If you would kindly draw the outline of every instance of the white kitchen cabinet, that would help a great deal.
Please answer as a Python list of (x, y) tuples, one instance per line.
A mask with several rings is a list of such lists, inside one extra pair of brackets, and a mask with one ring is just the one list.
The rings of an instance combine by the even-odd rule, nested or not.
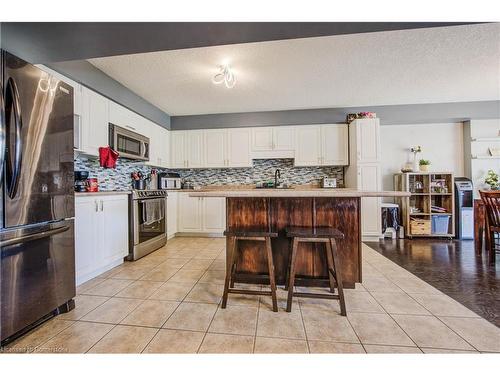
[(295, 130), (295, 166), (341, 166), (348, 165), (348, 129), (346, 124), (329, 124), (327, 125), (311, 125), (297, 126)]
[(205, 166), (209, 168), (223, 168), (228, 166), (228, 155), (227, 151), (228, 133), (227, 129), (212, 129), (204, 131), (204, 156)]
[[(350, 164), (345, 173), (345, 181), (346, 187), (363, 190), (380, 191), (382, 187), (380, 161), (380, 133), (379, 128), (380, 124), (378, 119), (358, 119), (353, 121), (349, 125), (349, 140)], [(370, 236), (373, 239), (381, 236), (381, 198), (361, 198), (361, 223), (362, 235), (368, 240)]]
[(351, 149), (351, 157), (357, 160), (358, 163), (378, 163), (381, 159), (380, 152), (381, 154), (380, 145), (380, 128), (379, 119), (357, 119), (355, 125), (352, 125), (350, 130), (351, 143), (350, 141)]
[(275, 127), (262, 127), (252, 128), (252, 151), (273, 151), (277, 150), (281, 151), (286, 150), (294, 150), (294, 127), (280, 126)]
[(246, 129), (213, 129), (204, 131), (204, 156), (203, 165), (208, 168), (248, 167), (251, 167), (250, 148), (250, 130)]
[(167, 237), (172, 238), (178, 231), (178, 227), (177, 223), (178, 219), (178, 213), (179, 195), (180, 193), (172, 191), (168, 191), (167, 196)]
[(143, 120), (147, 129), (145, 135), (150, 139), (149, 150), (149, 161), (146, 162), (146, 164), (154, 167), (160, 167), (165, 168), (169, 167), (169, 139), (168, 130), (144, 118)]
[(233, 167), (252, 167), (252, 162), (250, 154), (250, 129), (246, 128), (236, 128), (232, 129), (227, 129), (227, 162), (228, 166)]
[(273, 128), (273, 150), (285, 151), (294, 150), (295, 142), (295, 127), (279, 126)]
[(178, 220), (179, 232), (202, 232), (202, 213), (201, 198), (195, 197), (190, 197), (188, 193), (179, 193), (179, 201)]
[(296, 137), (295, 158), (294, 162), (295, 166), (314, 166), (321, 165), (321, 127), (318, 125), (311, 125), (309, 126), (298, 126), (296, 130)]
[(76, 196), (75, 201), (75, 250), (76, 284), (78, 285), (110, 269), (123, 262), (124, 257), (128, 256), (128, 198), (126, 194), (104, 196), (100, 195), (90, 196)]
[(186, 168), (186, 135), (187, 131), (172, 131), (170, 135), (170, 166), (173, 168)]
[(225, 198), (201, 198), (203, 219), (203, 223), (202, 227), (204, 232), (215, 233), (222, 233), (224, 230), (226, 225), (225, 220)]
[(225, 198), (212, 198), (190, 197), (188, 192), (179, 192), (178, 207), (178, 233), (205, 233), (220, 234), (224, 231), (226, 222), (225, 203)]
[(321, 125), (322, 157), (322, 165), (328, 165), (339, 166), (348, 165), (348, 126), (345, 124), (334, 124), (330, 125)]
[(187, 168), (200, 168), (204, 167), (204, 163), (203, 140), (203, 131), (199, 130), (194, 130), (192, 131), (187, 131), (186, 141), (187, 143), (186, 148), (187, 164)]
[(258, 127), (256, 128), (252, 128), (252, 151), (268, 151), (273, 149), (273, 131), (272, 127)]
[(86, 154), (96, 156), (100, 153), (98, 151), (99, 147), (105, 147), (109, 145), (108, 136), (109, 103), (108, 99), (86, 88), (82, 88), (82, 113), (80, 135), (81, 133), (81, 151)]

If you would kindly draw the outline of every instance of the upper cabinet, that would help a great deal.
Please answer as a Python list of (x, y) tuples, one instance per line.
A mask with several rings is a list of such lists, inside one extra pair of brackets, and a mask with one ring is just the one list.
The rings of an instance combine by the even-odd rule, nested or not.
[(80, 135), (80, 147), (77, 149), (86, 154), (95, 156), (99, 156), (99, 147), (104, 147), (108, 146), (108, 129), (109, 107), (109, 100), (93, 91), (83, 87), (82, 94), (82, 107), (81, 126), (77, 130)]
[(213, 129), (204, 131), (204, 144), (205, 166), (209, 168), (245, 167), (251, 167), (250, 148), (250, 129)]
[(358, 119), (355, 124), (351, 123), (350, 139), (351, 157), (359, 163), (376, 163), (380, 162), (380, 156), (381, 152), (380, 147), (380, 125), (378, 119)]
[(186, 139), (187, 131), (172, 131), (170, 135), (170, 166), (173, 168), (187, 168), (186, 161)]
[(296, 139), (295, 144), (295, 166), (341, 166), (348, 165), (348, 128), (346, 124), (331, 124), (329, 125), (315, 125), (297, 126), (295, 132)]
[(275, 127), (259, 127), (251, 129), (251, 149), (253, 158), (294, 158), (294, 151), (295, 127), (281, 126)]
[(227, 129), (227, 158), (229, 167), (251, 167), (252, 163), (250, 153), (250, 134), (251, 132), (249, 128), (236, 128), (232, 129)]
[(204, 131), (200, 130), (195, 130), (187, 132), (186, 140), (187, 144), (186, 151), (186, 164), (187, 168), (200, 168), (205, 167), (205, 164), (203, 150), (203, 135)]

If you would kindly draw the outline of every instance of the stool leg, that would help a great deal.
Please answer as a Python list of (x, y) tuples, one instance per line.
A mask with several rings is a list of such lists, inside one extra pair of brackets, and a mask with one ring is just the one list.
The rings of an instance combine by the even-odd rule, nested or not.
[(337, 250), (337, 245), (335, 240), (331, 238), (330, 240), (330, 244), (332, 252), (333, 261), (335, 269), (335, 275), (339, 297), (340, 306), (341, 310), (341, 315), (346, 317), (346, 309), (344, 296), (343, 289), (342, 279), (341, 272), (342, 274), (340, 261)]
[(326, 242), (328, 243), (325, 243), (325, 247), (327, 260), (327, 264), (329, 281), (330, 292), (333, 293), (335, 292), (335, 284), (334, 275), (331, 273), (334, 272), (336, 273), (334, 266), (332, 258), (332, 248), (330, 242)]
[(291, 240), (289, 248), (290, 248), (289, 252), (289, 256), (287, 265), (285, 283), (284, 290), (287, 291), (288, 291), (288, 286), (290, 274), (291, 264), (292, 256), (292, 252), (293, 240)]
[(230, 288), (234, 288), (236, 269), (239, 255), (238, 252), (238, 240), (234, 237), (233, 254), (231, 265), (231, 273)]
[(265, 241), (267, 257), (269, 273), (270, 281), (271, 292), (273, 307), (273, 311), (276, 312), (278, 311), (277, 303), (276, 290), (275, 272), (274, 267), (273, 257), (272, 253), (271, 240), (269, 237), (266, 237)]
[(296, 257), (298, 246), (298, 240), (297, 238), (293, 238), (292, 249), (291, 260), (290, 264), (291, 264), (289, 277), (288, 284), (288, 294), (286, 311), (291, 312), (292, 303), (293, 295), (293, 290), (295, 278)]
[(222, 302), (221, 307), (222, 309), (226, 308), (227, 303), (229, 286), (230, 282), (233, 272), (233, 266), (235, 254), (236, 240), (234, 236), (230, 237), (228, 252), (230, 253), (226, 257), (230, 260), (226, 264), (226, 273), (224, 287)]

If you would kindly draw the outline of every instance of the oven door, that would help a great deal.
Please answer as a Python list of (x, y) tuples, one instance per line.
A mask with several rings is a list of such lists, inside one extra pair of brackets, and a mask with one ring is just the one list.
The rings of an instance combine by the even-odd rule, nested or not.
[(134, 205), (136, 211), (134, 217), (135, 217), (134, 228), (135, 232), (134, 241), (134, 245), (138, 245), (154, 241), (160, 237), (166, 237), (166, 200), (164, 196), (160, 198), (148, 198), (135, 200), (136, 204)]

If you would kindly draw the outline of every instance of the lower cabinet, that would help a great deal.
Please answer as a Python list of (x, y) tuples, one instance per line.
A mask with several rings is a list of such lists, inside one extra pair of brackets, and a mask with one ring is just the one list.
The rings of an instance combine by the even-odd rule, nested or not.
[(177, 225), (178, 217), (178, 198), (180, 193), (171, 191), (167, 193), (167, 237), (169, 239), (173, 237), (178, 231), (178, 223)]
[(75, 252), (76, 274), (76, 284), (78, 285), (106, 271), (123, 262), (124, 257), (128, 256), (128, 197), (124, 194), (119, 195), (99, 196), (76, 196), (75, 201)]
[(178, 232), (193, 233), (203, 233), (222, 234), (225, 228), (226, 217), (225, 210), (225, 198), (212, 198), (190, 197), (188, 193), (179, 193), (178, 206)]

